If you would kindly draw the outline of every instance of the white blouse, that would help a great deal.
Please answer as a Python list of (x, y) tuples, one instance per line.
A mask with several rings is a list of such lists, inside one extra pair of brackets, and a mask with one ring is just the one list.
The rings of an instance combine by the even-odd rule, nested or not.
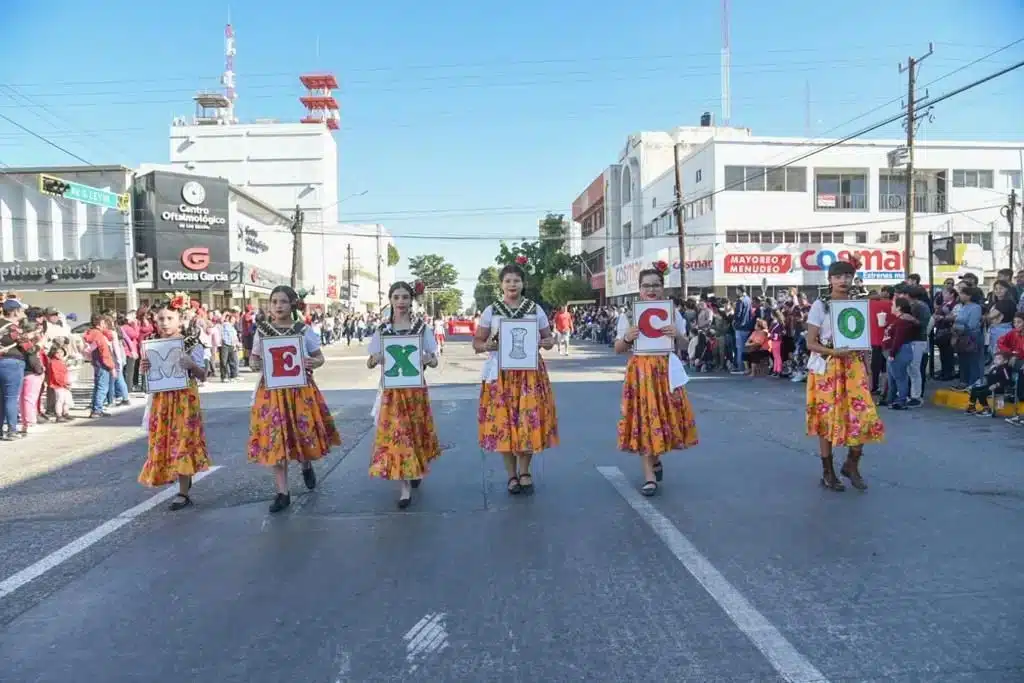
[[(498, 329), (503, 316), (493, 310), (493, 306), (489, 305), (483, 311), (478, 322), (478, 327), (489, 329), (492, 336)], [(497, 352), (492, 351), (488, 353), (488, 357), (484, 364), (481, 375), (483, 382), (493, 382), (498, 379), (498, 361)], [(550, 323), (546, 314), (539, 304), (535, 304), (536, 316), (524, 316), (524, 320), (536, 318), (538, 322), (538, 331), (550, 330)]]
[[(675, 352), (669, 354), (669, 381), (670, 389), (674, 390), (687, 384), (690, 379), (681, 360)], [(617, 322), (617, 339), (623, 339), (632, 325), (629, 314), (621, 313)], [(687, 325), (685, 317), (676, 309), (675, 314), (675, 328), (680, 338), (685, 338), (687, 331)]]

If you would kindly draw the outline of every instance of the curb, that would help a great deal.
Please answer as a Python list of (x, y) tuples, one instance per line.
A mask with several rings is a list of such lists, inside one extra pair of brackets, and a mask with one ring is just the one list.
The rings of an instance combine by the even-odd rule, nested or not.
[[(965, 391), (957, 391), (950, 389), (937, 389), (934, 393), (931, 400), (932, 404), (936, 406), (961, 412), (965, 411), (969, 402), (969, 393)], [(1015, 413), (1015, 407), (1013, 403), (1006, 403), (1002, 408), (994, 411), (997, 416), (1004, 417), (1012, 417)], [(991, 398), (989, 404), (993, 403)]]

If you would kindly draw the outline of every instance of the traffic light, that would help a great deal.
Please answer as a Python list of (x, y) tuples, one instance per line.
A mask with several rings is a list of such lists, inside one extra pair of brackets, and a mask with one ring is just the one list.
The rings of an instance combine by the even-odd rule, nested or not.
[(57, 196), (63, 196), (66, 191), (71, 188), (70, 184), (58, 178), (40, 174), (40, 192), (46, 194)]
[(148, 281), (152, 279), (152, 259), (147, 258), (146, 254), (141, 254), (137, 253), (135, 256), (135, 269), (136, 281)]

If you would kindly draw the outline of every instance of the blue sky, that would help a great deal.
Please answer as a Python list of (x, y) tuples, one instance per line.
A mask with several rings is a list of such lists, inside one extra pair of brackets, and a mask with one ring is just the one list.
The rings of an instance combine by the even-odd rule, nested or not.
[[(462, 290), (470, 293), (480, 268), (492, 264), (498, 240), (536, 235), (536, 222), (548, 210), (568, 213), (571, 202), (615, 156), (630, 132), (696, 124), (702, 111), (720, 112), (720, 3), (653, 0), (638, 4), (521, 1), (510, 5), (473, 2), (280, 3), (183, 0), (142, 3), (111, 0), (92, 2), (5, 0), (0, 48), (0, 112), (95, 164), (167, 162), (170, 118), (192, 113), (191, 96), (198, 88), (215, 88), (223, 65), (223, 26), (230, 15), (237, 36), (238, 114), (244, 121), (262, 116), (295, 121), (301, 116), (299, 74), (329, 69), (341, 80), (342, 130), (338, 133), (341, 197), (366, 192), (341, 204), (341, 221), (384, 223), (396, 237), (402, 258), (422, 253), (441, 252), (460, 270)], [(805, 90), (810, 88), (812, 133), (818, 135), (906, 91), (897, 63), (935, 43), (935, 54), (923, 64), (920, 79), (924, 84), (1024, 35), (1024, 13), (1018, 0), (990, 0), (974, 5), (951, 0), (904, 4), (866, 0), (847, 6), (803, 0), (732, 0), (732, 122), (762, 135), (805, 136)], [(940, 105), (920, 135), (936, 139), (1023, 139), (1024, 69)], [(12, 166), (79, 162), (0, 119), (0, 164)], [(939, 94), (1023, 58), (1024, 43), (937, 83), (931, 94)], [(829, 134), (846, 134), (897, 111), (892, 105)], [(895, 125), (872, 135), (889, 138), (903, 134)]]

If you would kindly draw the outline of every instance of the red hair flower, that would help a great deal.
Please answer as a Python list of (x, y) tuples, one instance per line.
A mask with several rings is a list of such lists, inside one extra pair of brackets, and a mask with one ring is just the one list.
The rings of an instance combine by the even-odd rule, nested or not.
[(424, 293), (426, 288), (425, 283), (421, 280), (417, 280), (414, 284), (413, 288), (416, 296), (420, 296)]
[(857, 256), (851, 254), (848, 255), (846, 260), (854, 267), (854, 269), (858, 271), (861, 270), (862, 264), (860, 260)]
[(300, 298), (297, 302), (295, 308), (296, 306), (296, 310), (301, 311), (305, 311), (306, 309), (306, 304), (304, 300)]
[(188, 294), (184, 292), (177, 292), (169, 296), (170, 300), (168, 304), (170, 308), (181, 311), (190, 305), (190, 299)]
[(524, 255), (520, 255), (515, 258), (515, 263), (520, 266), (526, 266), (528, 263), (528, 257)]
[(668, 263), (663, 260), (659, 260), (653, 264), (654, 268), (663, 274), (667, 272), (668, 268)]

